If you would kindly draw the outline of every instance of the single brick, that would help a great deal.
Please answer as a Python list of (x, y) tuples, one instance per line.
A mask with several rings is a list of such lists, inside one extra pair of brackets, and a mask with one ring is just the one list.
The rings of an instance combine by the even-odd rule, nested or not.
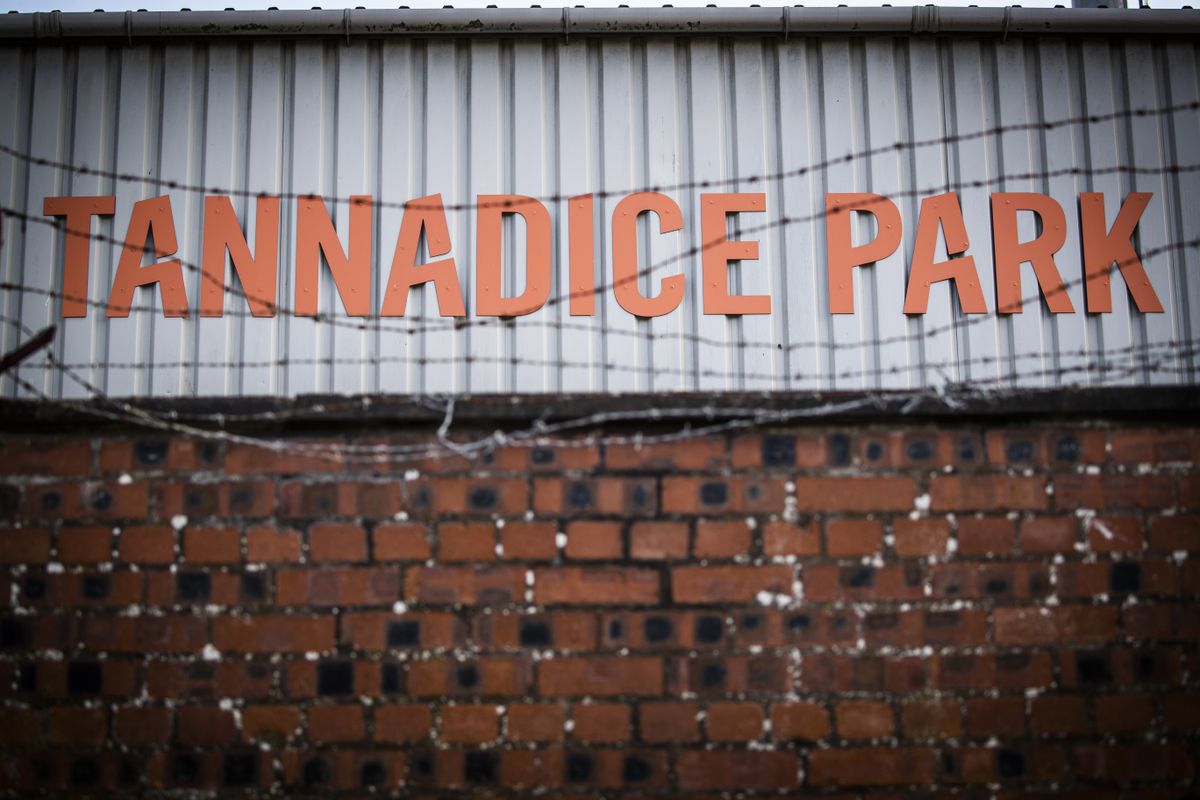
[(616, 559), (621, 558), (623, 547), (621, 525), (614, 522), (582, 521), (574, 521), (568, 524), (566, 531), (567, 539), (565, 553), (568, 558), (579, 560), (593, 560)]
[(436, 535), (438, 559), (445, 563), (462, 562), (482, 562), (491, 561), (496, 558), (496, 531), (494, 525), (487, 523), (443, 523), (438, 526)]
[(821, 705), (811, 702), (785, 702), (773, 704), (771, 711), (772, 734), (775, 738), (786, 740), (794, 739), (807, 742), (820, 741), (828, 736), (830, 730), (829, 715)]
[(595, 604), (604, 605), (653, 604), (659, 602), (659, 574), (652, 570), (623, 567), (562, 567), (558, 568), (543, 568), (535, 570), (534, 587), (535, 602), (542, 604)]
[(833, 519), (826, 524), (826, 550), (828, 555), (832, 557), (862, 556), (876, 553), (882, 548), (883, 530), (881, 521), (868, 519)]
[(707, 711), (706, 728), (709, 739), (715, 741), (754, 741), (762, 735), (764, 718), (763, 707), (755, 702), (730, 702), (715, 702), (710, 704)]
[(580, 741), (594, 743), (612, 743), (624, 741), (630, 737), (632, 724), (630, 707), (622, 703), (588, 703), (574, 705), (572, 711), (574, 726), (571, 736)]
[(697, 523), (693, 554), (696, 558), (709, 559), (730, 559), (748, 552), (751, 544), (751, 531), (744, 520), (725, 521), (701, 520)]
[(556, 540), (557, 526), (550, 522), (508, 522), (500, 533), (504, 559), (541, 561), (552, 560), (557, 557), (558, 549)]
[(315, 523), (308, 530), (308, 554), (310, 562), (316, 564), (331, 562), (359, 562), (365, 560), (367, 552), (366, 543), (366, 533), (361, 526), (347, 523)]
[(288, 562), (297, 562), (301, 559), (302, 539), (300, 532), (288, 529), (277, 529), (266, 526), (257, 526), (248, 529), (246, 533), (246, 560), (252, 563), (257, 562), (275, 563)]
[(441, 721), (439, 730), (441, 739), (447, 742), (461, 744), (481, 744), (494, 740), (499, 734), (500, 715), (496, 706), (490, 705), (456, 705), (442, 705), (440, 712)]
[(630, 557), (635, 560), (664, 560), (686, 558), (688, 551), (688, 529), (686, 524), (678, 522), (658, 521), (638, 521), (630, 528)]
[(671, 573), (672, 594), (677, 603), (714, 603), (721, 602), (746, 603), (755, 600), (760, 592), (792, 594), (792, 570), (784, 565), (757, 566), (735, 566), (697, 567), (689, 566), (674, 568)]
[(700, 736), (698, 716), (699, 706), (693, 702), (663, 701), (654, 701), (641, 703), (638, 710), (640, 736), (642, 740), (648, 743), (689, 742), (699, 741)]

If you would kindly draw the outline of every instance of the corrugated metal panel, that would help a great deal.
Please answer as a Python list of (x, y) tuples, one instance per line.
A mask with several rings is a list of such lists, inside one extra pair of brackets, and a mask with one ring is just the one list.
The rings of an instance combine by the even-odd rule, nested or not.
[[(422, 322), (372, 318), (362, 329), (289, 316), (167, 319), (157, 310), (109, 320), (96, 308), (84, 319), (61, 319), (57, 300), (33, 293), (5, 292), (2, 313), (32, 329), (59, 323), (55, 352), (85, 378), (113, 395), (213, 395), (387, 392), (541, 392), (909, 388), (955, 381), (1011, 382), (1023, 386), (1196, 381), (1195, 360), (1166, 352), (1171, 371), (1109, 374), (1088, 364), (1129, 361), (1131, 347), (1189, 342), (1200, 335), (1200, 256), (1194, 248), (1165, 250), (1145, 262), (1166, 314), (1140, 315), (1116, 278), (1113, 314), (1084, 315), (1075, 199), (1080, 191), (1105, 191), (1110, 223), (1127, 191), (1154, 192), (1136, 241), (1142, 253), (1197, 237), (1200, 177), (1197, 171), (1014, 178), (1064, 168), (1196, 164), (1200, 114), (1195, 109), (981, 137), (944, 145), (889, 151), (776, 182), (735, 180), (792, 170), (852, 152), (1030, 122), (1191, 103), (1200, 98), (1196, 43), (1162, 39), (828, 37), (525, 39), (211, 42), (0, 48), (0, 108), (0, 143), (48, 159), (179, 183), (343, 198), (364, 193), (392, 203), (440, 192), (449, 204), (503, 192), (546, 196), (736, 179), (722, 191), (766, 191), (768, 215), (746, 215), (741, 227), (820, 213), (826, 191), (870, 191), (898, 197), (906, 225), (898, 253), (855, 277), (856, 315), (832, 316), (827, 312), (824, 221), (810, 220), (758, 232), (760, 260), (738, 268), (740, 291), (773, 295), (774, 313), (764, 317), (705, 316), (700, 307), (699, 258), (686, 258), (641, 282), (648, 294), (661, 276), (681, 272), (690, 279), (683, 307), (665, 318), (635, 319), (605, 291), (593, 317), (570, 317), (565, 302), (503, 324), (474, 317), (475, 213), (452, 211), (449, 229), (472, 324), (409, 335), (396, 330)], [(1042, 306), (966, 325), (946, 286), (936, 286), (924, 317), (906, 317), (900, 309), (920, 197), (957, 187), (989, 308), (994, 311), (988, 196), (990, 191), (1042, 191), (1063, 203), (1071, 230), (1058, 260), (1078, 314), (1050, 315)], [(203, 197), (198, 193), (77, 174), (0, 155), (2, 204), (39, 216), (45, 195), (116, 194), (117, 215), (96, 225), (101, 235), (121, 238), (133, 201), (165, 192), (172, 200), (182, 260), (199, 263)], [(0, 263), (5, 281), (60, 290), (63, 237), (46, 226), (5, 218)], [(683, 210), (684, 231), (659, 237), (642, 225), (641, 265), (660, 263), (699, 245), (699, 189), (668, 191)], [(373, 305), (376, 309), (401, 222), (398, 208), (375, 209)], [(290, 306), (294, 292), (295, 202), (284, 202), (279, 299)], [(619, 195), (596, 202), (598, 284), (611, 281), (611, 217)], [(84, 396), (85, 389), (34, 359), (17, 374), (52, 396)], [(119, 249), (99, 242), (92, 247), (91, 298), (106, 301)], [(566, 202), (553, 202), (555, 295), (567, 293)], [(323, 312), (346, 319), (327, 271), (319, 291)], [(431, 290), (416, 289), (408, 307), (414, 316), (438, 314)], [(238, 198), (233, 205), (253, 236), (253, 199)], [(199, 306), (200, 276), (185, 272), (191, 308)], [(7, 323), (0, 338), (6, 352), (24, 337)], [(159, 307), (158, 293), (140, 289), (136, 302)], [(334, 217), (340, 231), (348, 226), (348, 206), (341, 202)], [(505, 261), (524, 251), (519, 225)], [(1036, 278), (1026, 265), (1023, 296), (1035, 292)], [(28, 394), (6, 377), (4, 396)], [(244, 301), (228, 296), (226, 309), (245, 312)]]

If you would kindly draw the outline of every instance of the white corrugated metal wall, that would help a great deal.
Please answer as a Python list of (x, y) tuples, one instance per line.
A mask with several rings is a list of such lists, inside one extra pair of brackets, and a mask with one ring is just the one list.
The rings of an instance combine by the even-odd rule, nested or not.
[[(166, 193), (172, 198), (181, 259), (199, 264), (203, 194), (156, 186), (155, 181), (342, 198), (365, 193), (392, 204), (439, 191), (448, 204), (472, 202), (477, 194), (568, 195), (781, 173), (851, 152), (1023, 123), (1186, 104), (1200, 99), (1196, 43), (1176, 38), (828, 37), (512, 39), (209, 42), (0, 48), (0, 129), (0, 143), (39, 157), (147, 177), (146, 184), (78, 174), (0, 154), (0, 189), (6, 206), (40, 216), (45, 196), (115, 194), (118, 214), (95, 224), (100, 235), (121, 238), (134, 200)], [(294, 395), (315, 392), (545, 392), (908, 388), (959, 380), (1041, 388), (1076, 383), (1195, 382), (1196, 362), (1187, 352), (1165, 351), (1165, 372), (1086, 369), (1144, 357), (1140, 346), (1189, 342), (1200, 335), (1200, 252), (1167, 248), (1144, 262), (1167, 313), (1141, 315), (1116, 278), (1112, 314), (1084, 315), (1076, 201), (1079, 191), (1104, 191), (1109, 222), (1129, 190), (1155, 193), (1135, 240), (1141, 253), (1197, 237), (1200, 179), (1197, 171), (1020, 178), (1010, 176), (1074, 167), (1189, 165), (1200, 162), (1200, 113), (1194, 108), (887, 152), (782, 181), (731, 183), (719, 191), (767, 191), (767, 215), (744, 215), (743, 227), (820, 213), (825, 192), (867, 191), (896, 196), (906, 224), (899, 252), (855, 277), (856, 315), (831, 316), (826, 303), (824, 223), (820, 218), (747, 235), (760, 241), (760, 260), (738, 267), (741, 292), (773, 295), (771, 316), (731, 318), (701, 314), (698, 257), (662, 268), (652, 278), (683, 271), (689, 279), (685, 304), (669, 316), (641, 321), (619, 308), (610, 290), (598, 297), (596, 317), (570, 317), (565, 302), (508, 323), (474, 317), (474, 211), (448, 214), (470, 324), (406, 335), (419, 321), (371, 318), (365, 330), (290, 316), (169, 319), (152, 310), (109, 321), (97, 307), (84, 319), (62, 319), (53, 295), (4, 291), (3, 351), (25, 338), (11, 319), (35, 329), (57, 322), (56, 355), (110, 395)], [(1063, 204), (1071, 231), (1057, 259), (1078, 313), (1052, 316), (1038, 303), (1020, 314), (948, 328), (960, 315), (946, 285), (936, 287), (924, 317), (906, 317), (900, 309), (920, 198), (978, 180), (988, 184), (960, 190), (969, 237), (992, 312), (990, 191), (1045, 191)], [(62, 233), (6, 217), (0, 267), (5, 280), (51, 290), (61, 289)], [(699, 188), (668, 191), (683, 209), (685, 231), (658, 237), (642, 223), (643, 267), (699, 246)], [(375, 209), (373, 310), (396, 243), (402, 212), (394, 206)], [(278, 300), (293, 304), (295, 204), (284, 201)], [(51, 396), (85, 396), (88, 391), (34, 358), (17, 374)], [(598, 284), (611, 281), (611, 216), (618, 197), (596, 202)], [(106, 302), (120, 248), (93, 244), (90, 298)], [(555, 296), (567, 292), (566, 203), (553, 202)], [(417, 289), (408, 313), (437, 315), (432, 289)], [(319, 294), (324, 311), (344, 314), (326, 270)], [(234, 202), (253, 242), (253, 198)], [(191, 309), (198, 307), (201, 276), (185, 270)], [(1025, 265), (1022, 295), (1034, 295), (1037, 281)], [(142, 289), (134, 301), (159, 306), (158, 292)], [(519, 225), (505, 263), (524, 250)], [(348, 206), (340, 203), (335, 218), (340, 232), (348, 226)], [(4, 396), (30, 394), (5, 377)], [(244, 300), (228, 295), (226, 309), (245, 312)]]

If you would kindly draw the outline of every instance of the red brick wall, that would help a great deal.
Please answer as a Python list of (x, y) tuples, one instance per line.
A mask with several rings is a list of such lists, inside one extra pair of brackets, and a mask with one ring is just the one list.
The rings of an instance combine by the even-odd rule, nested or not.
[(128, 434), (0, 440), (0, 635), (0, 744), (9, 796), (38, 788), (105, 787), (104, 795), (167, 788), (271, 787), (278, 795), (323, 794), (375, 784), (466, 791), (542, 787), (580, 797), (651, 791), (664, 796), (714, 796), (725, 790), (899, 793), (906, 787), (1021, 793), (1059, 789), (1084, 797), (1177, 797), (1196, 776), (1200, 725), (1200, 557), (1200, 429), (1092, 422), (985, 428), (952, 419), (942, 427), (808, 427), (659, 446), (604, 445), (504, 449), (479, 462), (447, 461), (365, 468), (230, 445)]

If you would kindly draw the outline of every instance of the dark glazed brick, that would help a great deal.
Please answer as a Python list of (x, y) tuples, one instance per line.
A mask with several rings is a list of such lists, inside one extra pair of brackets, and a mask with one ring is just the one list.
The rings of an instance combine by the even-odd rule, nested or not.
[(1006, 458), (1009, 462), (1029, 462), (1033, 460), (1035, 453), (1035, 448), (1032, 442), (1028, 440), (1012, 440), (1007, 443), (1005, 454)]
[(177, 754), (172, 761), (171, 773), (173, 784), (179, 786), (190, 786), (195, 785), (199, 782), (202, 772), (200, 760), (193, 754)]
[(400, 620), (387, 623), (386, 636), (387, 646), (397, 648), (418, 646), (420, 642), (420, 622), (416, 620)]
[(762, 462), (765, 467), (787, 467), (794, 466), (796, 462), (796, 442), (794, 436), (776, 435), (768, 435), (763, 438), (762, 447)]
[(1110, 587), (1112, 592), (1136, 592), (1140, 589), (1141, 581), (1141, 567), (1139, 563), (1126, 561), (1115, 563), (1112, 567), (1110, 573)]
[(649, 505), (650, 497), (644, 485), (638, 484), (633, 487), (630, 497), (631, 504), (635, 510), (643, 510)]
[(364, 787), (368, 787), (379, 786), (385, 784), (387, 780), (387, 775), (384, 767), (379, 761), (371, 760), (362, 764), (360, 768), (360, 784)]
[(410, 778), (419, 782), (425, 782), (432, 778), (434, 774), (434, 758), (431, 753), (424, 751), (419, 751), (412, 754), (410, 758)]
[(242, 574), (240, 579), (241, 595), (245, 600), (254, 601), (261, 601), (265, 599), (267, 595), (265, 575), (261, 572), (247, 572)]
[(23, 584), (22, 592), (25, 599), (32, 601), (38, 601), (43, 599), (46, 594), (46, 583), (45, 579), (39, 576), (35, 576), (26, 579)]
[(466, 753), (464, 761), (464, 777), (467, 782), (473, 784), (493, 784), (497, 781), (498, 767), (498, 756), (495, 752), (487, 751), (473, 751)]
[(305, 785), (310, 786), (319, 786), (328, 784), (332, 779), (332, 771), (328, 763), (324, 758), (314, 757), (308, 759), (304, 764), (302, 771), (302, 780)]
[(218, 509), (217, 495), (214, 487), (199, 487), (193, 486), (187, 490), (184, 497), (185, 509), (191, 514), (205, 516), (215, 514)]
[(317, 670), (318, 682), (318, 695), (347, 695), (354, 692), (354, 676), (353, 663), (346, 661), (320, 663)]
[(69, 694), (95, 694), (100, 692), (102, 688), (102, 668), (99, 662), (73, 662), (68, 665), (67, 680), (67, 686)]
[(724, 620), (716, 616), (703, 616), (696, 619), (695, 630), (695, 637), (698, 642), (705, 644), (712, 644), (718, 642), (722, 638), (724, 631)]
[(89, 504), (94, 510), (101, 511), (107, 511), (112, 507), (114, 499), (110, 492), (104, 489), (99, 489), (94, 492), (89, 499)]
[(483, 511), (490, 510), (496, 507), (498, 500), (496, 492), (492, 487), (476, 487), (470, 491), (468, 499), (470, 506), (474, 509)]
[(805, 613), (799, 613), (792, 616), (788, 621), (788, 629), (795, 634), (799, 634), (808, 631), (812, 626), (812, 621), (810, 616)]
[(16, 514), (20, 507), (20, 489), (14, 486), (4, 485), (0, 487), (0, 516), (8, 517)]
[(177, 594), (180, 600), (187, 602), (205, 602), (209, 600), (211, 593), (211, 576), (204, 572), (183, 572), (176, 575)]
[(224, 756), (223, 765), (223, 784), (230, 787), (240, 787), (253, 786), (257, 781), (258, 759), (255, 753), (229, 753)]
[(996, 769), (999, 776), (1003, 779), (1021, 777), (1025, 772), (1025, 758), (1023, 754), (1010, 750), (1002, 750), (997, 751)]
[(585, 783), (591, 780), (593, 772), (593, 761), (590, 755), (583, 753), (572, 753), (567, 756), (566, 765), (566, 780), (570, 783)]
[(623, 781), (627, 783), (635, 783), (644, 781), (649, 779), (652, 771), (649, 763), (644, 759), (635, 755), (629, 755), (623, 760), (622, 777)]
[(1006, 579), (999, 577), (991, 577), (985, 582), (984, 589), (985, 593), (991, 595), (1001, 595), (1007, 593), (1009, 589), (1009, 584)]
[(161, 440), (140, 440), (134, 444), (134, 455), (137, 462), (145, 466), (155, 466), (164, 462), (168, 451), (168, 442)]
[(647, 642), (654, 643), (664, 642), (671, 638), (673, 631), (673, 624), (669, 618), (658, 616), (645, 617), (644, 624), (644, 636)]
[(851, 458), (851, 442), (849, 436), (845, 434), (835, 434), (829, 437), (828, 444), (829, 463), (834, 466), (846, 466), (850, 464)]
[(531, 462), (536, 465), (542, 466), (552, 464), (555, 460), (555, 453), (552, 449), (546, 448), (534, 448), (531, 452)]
[(72, 786), (81, 787), (86, 787), (94, 785), (100, 777), (100, 770), (96, 760), (85, 757), (74, 760), (70, 766), (69, 781)]
[(613, 619), (609, 621), (608, 628), (608, 638), (611, 640), (616, 640), (621, 639), (624, 635), (624, 625), (622, 621), (618, 619)]
[(480, 676), (477, 665), (471, 664), (464, 664), (457, 667), (455, 671), (455, 681), (458, 687), (464, 689), (470, 689), (476, 687), (480, 681)]
[(906, 444), (906, 456), (910, 461), (919, 462), (923, 462), (928, 461), (933, 458), (934, 452), (934, 448), (932, 442), (927, 439), (916, 439)]
[(593, 500), (591, 488), (586, 483), (574, 483), (569, 486), (566, 493), (566, 502), (569, 507), (573, 509), (586, 509), (592, 506)]
[(107, 575), (97, 574), (84, 574), (81, 580), (81, 592), (84, 597), (88, 599), (102, 599), (108, 596), (110, 589), (110, 583)]
[(552, 644), (553, 638), (550, 625), (543, 621), (537, 620), (522, 620), (520, 624), (519, 635), (520, 646), (535, 647), (546, 647)]
[(867, 588), (874, 585), (875, 573), (875, 568), (864, 566), (842, 568), (839, 574), (841, 585), (851, 588)]
[(1098, 684), (1111, 682), (1113, 678), (1108, 656), (1098, 653), (1076, 653), (1076, 668), (1078, 677), (1081, 683), (1088, 684)]
[(52, 512), (58, 510), (61, 506), (62, 502), (62, 498), (60, 493), (56, 491), (46, 491), (41, 494), (39, 498), (39, 505), (43, 511)]
[(199, 456), (200, 460), (207, 464), (211, 464), (215, 462), (218, 454), (218, 448), (216, 444), (212, 442), (204, 442), (199, 445), (196, 451)]
[(24, 664), (19, 668), (18, 677), (18, 690), (24, 692), (31, 692), (36, 691), (38, 683), (38, 670), (36, 664)]
[(230, 499), (229, 503), (231, 512), (235, 514), (240, 514), (248, 512), (252, 510), (254, 506), (254, 494), (250, 489), (244, 488), (235, 488), (230, 493)]
[(1030, 666), (1032, 659), (1030, 654), (1026, 652), (1017, 652), (1015, 653), (1005, 653), (997, 655), (995, 663), (998, 670), (1005, 672), (1014, 672), (1024, 670)]
[(974, 462), (978, 456), (978, 447), (976, 441), (971, 437), (962, 437), (957, 441), (956, 451), (958, 460), (965, 462)]
[(119, 764), (117, 778), (119, 785), (127, 787), (136, 785), (140, 783), (140, 766), (138, 761), (133, 758), (123, 758)]
[(1054, 458), (1058, 461), (1071, 463), (1079, 461), (1081, 453), (1081, 448), (1077, 438), (1071, 435), (1060, 438), (1055, 444), (1054, 449)]
[(0, 619), (0, 648), (18, 648), (25, 647), (28, 641), (28, 632), (27, 623), (23, 620), (10, 618)]
[(726, 678), (726, 669), (721, 664), (715, 663), (710, 663), (702, 666), (699, 671), (699, 680), (702, 687), (708, 689), (718, 688), (724, 685)]
[(761, 614), (748, 613), (742, 616), (740, 626), (744, 630), (751, 631), (756, 630), (761, 626), (763, 619)]
[(700, 502), (705, 505), (713, 506), (725, 504), (728, 500), (728, 488), (726, 484), (722, 482), (706, 482), (701, 485), (699, 490)]
[(391, 694), (400, 693), (403, 689), (403, 674), (401, 666), (395, 663), (388, 663), (383, 666), (381, 682), (381, 690), (386, 694)]

